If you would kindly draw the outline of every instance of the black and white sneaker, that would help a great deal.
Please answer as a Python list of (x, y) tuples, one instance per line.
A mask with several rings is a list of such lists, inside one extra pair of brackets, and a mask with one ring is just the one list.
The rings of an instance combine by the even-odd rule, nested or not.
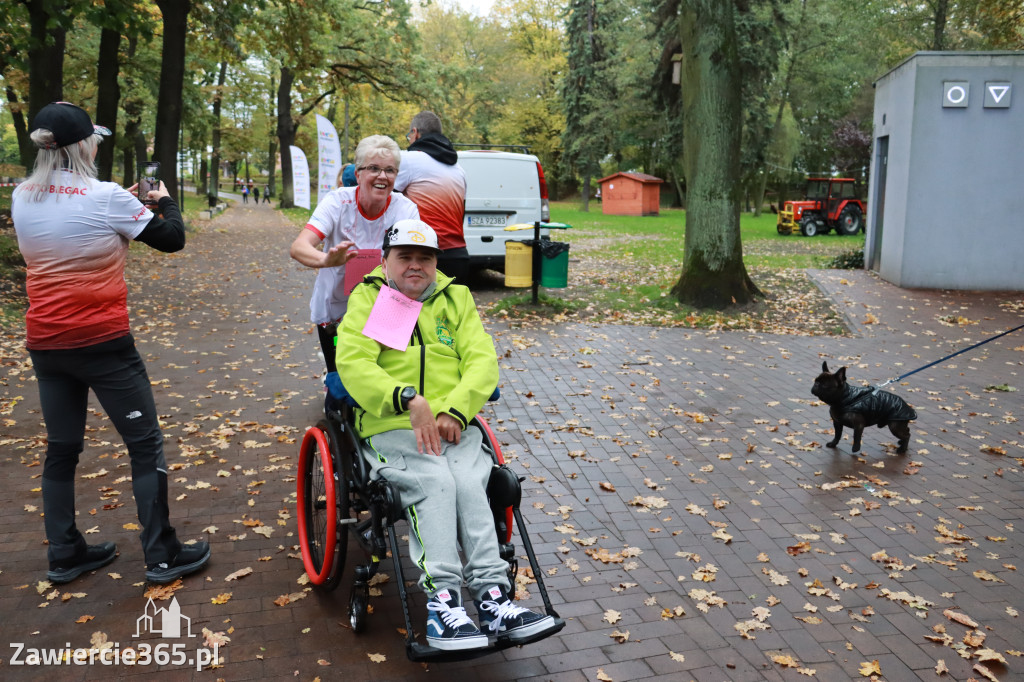
[(427, 603), (428, 616), (426, 630), (426, 638), (428, 645), (439, 649), (458, 650), (486, 647), (488, 643), (487, 637), (483, 635), (469, 617), (461, 603), (461, 595), (450, 589), (441, 589)]
[(489, 640), (500, 638), (514, 640), (523, 639), (542, 632), (555, 625), (554, 620), (550, 615), (542, 615), (516, 605), (508, 596), (506, 590), (500, 586), (494, 585), (487, 590), (485, 599), (475, 601), (480, 621), (481, 630), (486, 634)]
[(62, 584), (72, 581), (83, 573), (97, 569), (111, 562), (116, 556), (116, 545), (112, 542), (105, 542), (95, 545), (87, 546), (86, 550), (78, 557), (63, 561), (51, 562), (47, 575), (48, 579), (55, 584)]
[(210, 557), (210, 548), (207, 541), (199, 541), (192, 545), (184, 545), (172, 561), (147, 566), (146, 577), (147, 581), (162, 584), (171, 582), (179, 578), (197, 571), (207, 563)]

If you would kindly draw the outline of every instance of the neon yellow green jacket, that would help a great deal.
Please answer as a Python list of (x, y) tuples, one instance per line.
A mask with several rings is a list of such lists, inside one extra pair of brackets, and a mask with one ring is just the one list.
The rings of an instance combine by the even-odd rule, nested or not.
[(363, 335), (362, 331), (384, 280), (379, 266), (351, 292), (347, 311), (339, 328), (336, 360), (339, 374), (346, 388), (359, 405), (356, 411), (356, 429), (363, 438), (386, 431), (411, 428), (409, 415), (401, 409), (400, 391), (407, 386), (412, 386), (427, 399), (435, 416), (445, 412), (458, 420), (464, 429), (493, 393), (499, 378), (497, 358), (492, 339), (484, 329), (469, 289), (438, 272), (436, 290), (423, 304), (408, 348), (403, 352), (389, 348)]

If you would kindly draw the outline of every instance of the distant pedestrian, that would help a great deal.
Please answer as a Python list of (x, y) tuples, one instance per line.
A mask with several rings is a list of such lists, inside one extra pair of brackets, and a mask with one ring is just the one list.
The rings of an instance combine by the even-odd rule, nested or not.
[(249, 194), (249, 190), (248, 187), (243, 185), (242, 189), (242, 193), (243, 203), (247, 203)]
[(264, 199), (264, 203), (270, 203), (270, 193), (269, 184), (268, 184), (264, 186), (264, 191), (263, 195)]
[(260, 196), (260, 191), (258, 187), (254, 187), (253, 190), (254, 204), (258, 205), (259, 204)]

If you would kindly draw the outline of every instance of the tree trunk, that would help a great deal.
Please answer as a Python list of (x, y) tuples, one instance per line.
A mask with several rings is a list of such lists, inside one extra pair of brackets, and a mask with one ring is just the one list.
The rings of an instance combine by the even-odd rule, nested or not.
[(684, 137), (684, 171), (687, 184), (687, 210), (682, 274), (671, 292), (680, 302), (702, 308), (723, 308), (733, 304), (746, 304), (759, 292), (747, 274), (742, 258), (739, 223), (739, 211), (742, 189), (740, 167), (742, 124), (740, 95), (741, 77), (733, 4), (716, 0), (689, 0), (683, 3), (679, 21), (684, 73), (682, 90)]
[[(61, 19), (68, 11), (67, 2), (51, 0), (28, 0), (25, 4), (29, 13), (31, 41), (28, 52), (29, 72), (29, 94), (28, 123), (32, 121), (39, 110), (49, 103), (63, 100), (63, 69), (66, 33), (66, 29)], [(31, 169), (35, 161), (36, 147), (28, 144), (28, 156), (23, 155), (22, 164)]]
[[(267, 164), (269, 171), (267, 186), (271, 196), (275, 196), (275, 190), (277, 142), (276, 135), (270, 135), (268, 145), (268, 157)], [(272, 75), (270, 86), (270, 100), (272, 103), (275, 99), (275, 94), (276, 90), (273, 76)]]
[[(136, 138), (139, 134), (142, 107), (142, 103), (137, 99), (129, 96), (121, 103), (126, 115), (124, 137), (122, 141), (123, 177), (123, 187), (129, 187), (135, 182), (135, 163), (137, 156), (135, 149)], [(127, 37), (127, 62), (131, 63), (135, 55), (138, 42), (138, 36), (130, 33)], [(135, 80), (129, 68), (123, 76), (126, 94), (132, 92)]]
[(292, 165), (290, 147), (294, 142), (296, 128), (291, 113), (291, 104), (290, 93), (294, 77), (290, 68), (284, 66), (281, 70), (281, 80), (278, 90), (278, 116), (277, 133), (280, 143), (281, 154), (282, 184), (280, 203), (280, 208), (294, 208)]
[(171, 197), (178, 197), (177, 156), (183, 105), (182, 93), (184, 80), (187, 18), (190, 7), (190, 0), (157, 0), (163, 19), (162, 58), (156, 116), (154, 151), (154, 160), (161, 163), (161, 176)]
[(98, 178), (102, 181), (111, 181), (117, 136), (117, 115), (119, 107), (120, 91), (118, 80), (119, 68), (119, 50), (121, 39), (120, 31), (108, 28), (103, 28), (101, 35), (97, 65), (97, 90), (96, 123), (110, 129), (113, 133), (110, 139), (99, 145), (96, 159)]
[(223, 90), (226, 80), (227, 61), (225, 60), (220, 63), (216, 92), (213, 103), (213, 116), (210, 171), (211, 178), (208, 193), (208, 203), (211, 208), (217, 205), (219, 193), (220, 169), (221, 161), (220, 157), (221, 139), (221, 117)]
[(206, 194), (207, 194), (208, 166), (208, 161), (205, 152), (201, 157), (199, 167), (199, 175), (196, 194), (200, 196)]
[(140, 128), (138, 128), (135, 133), (134, 143), (135, 157), (138, 168), (140, 173), (147, 160), (148, 144), (148, 140)]
[(134, 183), (135, 173), (135, 161), (136, 155), (134, 141), (138, 131), (138, 121), (130, 117), (125, 126), (125, 138), (127, 142), (122, 149), (123, 171), (124, 169), (123, 182), (123, 187), (129, 187)]
[(22, 103), (18, 101), (17, 92), (8, 84), (5, 89), (8, 102), (8, 110), (11, 116), (15, 130), (19, 151), (19, 160), (26, 168), (27, 173), (31, 171), (31, 166), (26, 164), (27, 160), (30, 164), (34, 153), (33, 149), (34, 145), (29, 138), (28, 127), (22, 109)]
[(767, 168), (762, 171), (762, 172), (756, 182), (754, 197), (755, 202), (753, 216), (758, 217), (761, 215), (767, 183), (769, 173)]
[(589, 212), (589, 203), (592, 177), (590, 173), (585, 173), (582, 185), (582, 198), (581, 211), (585, 212)]
[(343, 160), (348, 161), (349, 159), (349, 129), (350, 123), (349, 100), (347, 96), (344, 101), (344, 121), (343, 144), (342, 153), (343, 151)]
[[(783, 87), (779, 95), (779, 101), (773, 125), (765, 142), (765, 149), (769, 146), (780, 129), (786, 105), (789, 101), (792, 82), (799, 58), (811, 48), (802, 48), (803, 28), (807, 14), (807, 0), (802, 0), (800, 17), (795, 25), (796, 29), (790, 38), (790, 48), (791, 58)], [(760, 216), (768, 179), (770, 172), (767, 166), (763, 170), (758, 192), (755, 196), (756, 203), (754, 216)], [(780, 200), (778, 206), (778, 211), (785, 204)]]
[(938, 0), (934, 5), (933, 24), (933, 38), (932, 45), (930, 49), (934, 51), (943, 51), (945, 48), (945, 30), (947, 22), (949, 0)]
[(676, 193), (678, 207), (685, 210), (686, 204), (682, 183), (680, 180), (680, 174), (677, 170), (676, 163), (670, 162), (669, 166), (670, 174)]

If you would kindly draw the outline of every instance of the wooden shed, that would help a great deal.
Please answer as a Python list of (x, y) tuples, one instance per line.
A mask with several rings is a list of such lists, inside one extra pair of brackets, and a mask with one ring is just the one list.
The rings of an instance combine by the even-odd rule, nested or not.
[(619, 172), (599, 180), (601, 191), (603, 214), (616, 215), (648, 216), (659, 214), (660, 186), (663, 180), (654, 176), (633, 172)]

